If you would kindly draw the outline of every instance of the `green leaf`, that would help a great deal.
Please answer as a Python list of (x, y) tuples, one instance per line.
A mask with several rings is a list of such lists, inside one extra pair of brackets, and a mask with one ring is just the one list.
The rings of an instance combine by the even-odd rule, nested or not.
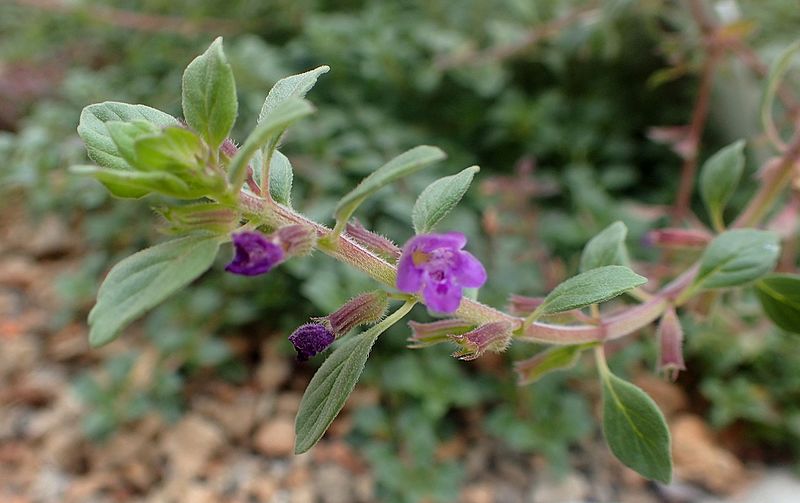
[(773, 113), (774, 101), (781, 82), (782, 78), (789, 69), (793, 58), (800, 52), (800, 40), (787, 47), (775, 61), (771, 67), (768, 75), (764, 93), (762, 97), (760, 111), (762, 126), (768, 137), (776, 147), (782, 147), (778, 130), (773, 119)]
[(324, 65), (300, 74), (289, 76), (278, 81), (269, 92), (259, 114), (258, 123), (262, 122), (280, 104), (290, 98), (304, 98), (306, 95), (316, 83), (320, 75), (326, 73), (330, 70), (329, 66)]
[(535, 312), (540, 315), (551, 314), (584, 307), (593, 304), (604, 302), (618, 296), (627, 291), (646, 283), (647, 279), (635, 273), (630, 268), (623, 266), (611, 265), (592, 269), (568, 279), (552, 290)]
[(541, 352), (528, 359), (520, 361), (514, 363), (514, 368), (518, 376), (518, 385), (524, 385), (531, 384), (537, 381), (545, 375), (554, 371), (570, 369), (576, 364), (582, 352), (596, 345), (597, 343), (582, 344), (566, 346), (554, 347)]
[(270, 194), (273, 200), (283, 205), (290, 206), (291, 202), (291, 191), (293, 180), (293, 172), (291, 164), (288, 158), (280, 152), (275, 150), (272, 157), (269, 174), (270, 178), (269, 189)]
[(471, 166), (454, 175), (440, 178), (425, 188), (416, 201), (412, 213), (413, 224), (417, 234), (429, 233), (460, 201), (468, 189), (474, 176), (479, 170), (479, 166)]
[(180, 125), (177, 119), (159, 110), (142, 105), (134, 105), (116, 102), (105, 102), (86, 106), (82, 111), (77, 132), (86, 145), (88, 157), (102, 167), (121, 170), (131, 169), (131, 167), (121, 154), (107, 127), (108, 122), (123, 122), (142, 121), (150, 124), (159, 130), (164, 127)]
[(771, 271), (774, 267), (780, 252), (779, 238), (774, 232), (751, 229), (734, 229), (718, 235), (709, 245), (702, 256), (699, 271), (694, 283), (696, 288), (703, 288), (707, 289), (733, 287), (755, 280)]
[(779, 327), (789, 332), (800, 333), (800, 276), (791, 274), (771, 274), (757, 281), (755, 285), (758, 297), (767, 316)]
[[(228, 178), (234, 189), (238, 191), (244, 182), (247, 172), (246, 167), (254, 157), (259, 149), (267, 143), (276, 133), (284, 130), (295, 121), (313, 113), (314, 108), (307, 100), (296, 98), (290, 98), (280, 104), (269, 114), (268, 118), (260, 123), (251, 133), (231, 161), (229, 167)], [(272, 149), (268, 152), (271, 156)], [(256, 170), (260, 169), (257, 165)]]
[(148, 172), (124, 170), (108, 169), (88, 165), (70, 166), (70, 171), (76, 174), (93, 176), (104, 185), (114, 196), (124, 198), (138, 198), (153, 192), (157, 192), (181, 199), (194, 199), (203, 195), (193, 190), (181, 179), (169, 173), (161, 172)]
[(182, 77), (182, 106), (185, 119), (188, 125), (200, 134), (206, 141), (212, 151), (216, 151), (229, 134), (235, 122), (238, 106), (233, 71), (223, 52), (222, 38), (218, 37), (203, 54), (194, 59), (187, 67)]
[(159, 133), (159, 129), (147, 121), (135, 120), (130, 122), (112, 121), (106, 123), (106, 127), (112, 139), (116, 145), (120, 156), (133, 168), (136, 163), (136, 156), (134, 146), (136, 140), (142, 137)]
[(335, 215), (337, 222), (337, 227), (343, 228), (349, 218), (355, 210), (367, 197), (389, 184), (405, 176), (409, 175), (434, 162), (441, 160), (446, 157), (443, 151), (436, 147), (423, 145), (415, 147), (397, 156), (379, 168), (364, 179), (351, 191), (340, 200), (335, 210)]
[(184, 171), (201, 171), (204, 167), (204, 159), (207, 153), (203, 142), (194, 132), (178, 127), (170, 127), (163, 130), (158, 134), (137, 139), (134, 145), (136, 160), (136, 168), (146, 171), (162, 171), (174, 173)]
[(623, 222), (617, 221), (612, 224), (596, 235), (585, 245), (581, 256), (580, 267), (580, 271), (583, 272), (600, 267), (610, 265), (617, 265), (628, 266), (630, 262), (625, 242), (627, 234), (627, 227)]
[(192, 235), (163, 243), (141, 251), (123, 260), (114, 266), (108, 274), (100, 287), (97, 298), (97, 302), (89, 314), (88, 321), (90, 328), (89, 340), (91, 345), (97, 347), (112, 341), (124, 327), (148, 310), (157, 305), (166, 298), (198, 277), (212, 265), (220, 244), (218, 238), (214, 237)]
[(315, 374), (302, 397), (295, 423), (295, 453), (299, 454), (307, 451), (317, 443), (342, 408), (347, 398), (354, 388), (362, 372), (370, 351), (378, 336), (405, 316), (415, 305), (415, 301), (408, 301), (386, 318), (363, 333), (343, 338), (336, 344), (335, 348)]
[(724, 229), (723, 214), (724, 209), (739, 183), (745, 163), (743, 150), (745, 144), (742, 139), (721, 149), (703, 164), (699, 179), (701, 197), (717, 231)]
[(668, 484), (672, 477), (672, 469), (670, 445), (670, 435), (664, 417), (653, 400), (638, 387), (615, 376), (606, 369), (602, 374), (603, 384), (603, 432), (610, 449), (619, 460), (646, 478), (652, 479)]

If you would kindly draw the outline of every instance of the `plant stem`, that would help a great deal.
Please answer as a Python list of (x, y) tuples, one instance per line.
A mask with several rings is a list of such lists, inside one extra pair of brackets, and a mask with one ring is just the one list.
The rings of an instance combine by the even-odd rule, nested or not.
[[(517, 338), (524, 341), (557, 345), (567, 345), (610, 340), (626, 336), (650, 324), (664, 312), (671, 300), (690, 285), (696, 274), (696, 267), (690, 269), (644, 303), (621, 311), (608, 317), (597, 325), (558, 325), (539, 322), (532, 322)], [(318, 248), (326, 254), (367, 274), (384, 285), (394, 288), (396, 279), (396, 267), (358, 244), (346, 235), (336, 237), (335, 246), (322, 246)], [(305, 225), (314, 228), (319, 239), (331, 237), (332, 230), (280, 204), (242, 192), (239, 197), (243, 207), (257, 215), (267, 223), (275, 227), (293, 224)], [(507, 321), (520, 328), (524, 319), (509, 315), (477, 301), (464, 298), (453, 316), (478, 325), (493, 321)]]

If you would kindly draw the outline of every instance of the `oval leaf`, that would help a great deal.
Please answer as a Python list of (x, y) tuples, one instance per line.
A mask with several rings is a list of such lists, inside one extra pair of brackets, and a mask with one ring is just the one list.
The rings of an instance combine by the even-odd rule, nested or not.
[(270, 179), (269, 188), (270, 195), (274, 201), (287, 206), (291, 206), (291, 191), (293, 180), (293, 172), (291, 164), (288, 158), (280, 152), (275, 150), (271, 159), (269, 175)]
[(756, 291), (763, 308), (768, 317), (779, 327), (789, 332), (800, 333), (800, 276), (788, 274), (771, 274), (761, 279), (756, 282)]
[(317, 443), (340, 411), (354, 388), (362, 372), (371, 349), (378, 337), (385, 328), (378, 325), (364, 332), (345, 338), (340, 342), (314, 375), (302, 397), (295, 423), (296, 440), (294, 453), (299, 454), (307, 451)]
[(635, 273), (629, 267), (612, 265), (593, 269), (568, 279), (554, 288), (535, 312), (541, 315), (556, 313), (580, 308), (609, 300), (646, 283), (647, 279)]
[(341, 223), (342, 227), (364, 199), (385, 186), (405, 176), (409, 175), (434, 162), (441, 160), (446, 157), (443, 151), (436, 147), (424, 145), (410, 149), (394, 158), (361, 181), (357, 186), (340, 200), (335, 210), (335, 215), (337, 222), (337, 227)]
[(238, 106), (233, 71), (223, 52), (222, 38), (218, 37), (203, 54), (194, 59), (187, 67), (182, 77), (182, 107), (186, 123), (204, 138), (212, 150), (216, 150), (228, 136), (235, 122)]
[(96, 347), (112, 341), (125, 326), (172, 294), (198, 277), (211, 266), (219, 248), (218, 238), (203, 236), (189, 236), (166, 242), (141, 251), (123, 260), (114, 266), (108, 274), (100, 287), (97, 298), (97, 302), (89, 314), (88, 321), (90, 328), (89, 340), (91, 345)]
[(76, 174), (93, 176), (104, 185), (114, 196), (124, 198), (137, 198), (142, 197), (152, 192), (157, 192), (180, 199), (193, 199), (203, 196), (200, 192), (193, 190), (181, 179), (169, 173), (161, 172), (143, 172), (139, 171), (106, 169), (89, 165), (70, 166), (70, 171)]
[(701, 197), (715, 227), (719, 230), (724, 229), (723, 211), (739, 183), (745, 163), (744, 152), (744, 141), (740, 140), (723, 148), (707, 160), (702, 167), (699, 179)]
[(429, 233), (435, 226), (440, 221), (458, 204), (468, 189), (474, 176), (479, 170), (479, 166), (471, 166), (454, 175), (440, 178), (425, 188), (416, 201), (412, 213), (412, 221), (417, 234)]
[(644, 391), (632, 384), (617, 377), (609, 372), (602, 374), (603, 384), (602, 400), (603, 404), (603, 432), (610, 449), (618, 459), (644, 477), (666, 483), (671, 482), (672, 470), (670, 443), (670, 434), (663, 416), (655, 403)]
[(623, 222), (617, 221), (612, 224), (588, 241), (583, 250), (580, 263), (580, 271), (583, 272), (603, 266), (614, 265), (628, 266), (630, 262), (625, 242), (627, 234), (627, 227)]
[(128, 122), (139, 121), (151, 124), (156, 129), (171, 126), (178, 126), (179, 122), (173, 117), (156, 109), (142, 105), (134, 105), (117, 102), (105, 102), (97, 104), (89, 105), (82, 110), (77, 131), (86, 146), (89, 158), (102, 167), (121, 170), (128, 170), (132, 168), (121, 154), (108, 129), (106, 124), (110, 122)]
[(780, 251), (779, 238), (774, 232), (751, 229), (734, 229), (720, 234), (712, 241), (703, 254), (695, 285), (707, 289), (733, 287), (755, 280), (771, 271), (775, 266)]
[(547, 374), (560, 370), (566, 370), (572, 368), (577, 362), (582, 352), (596, 345), (598, 343), (587, 343), (587, 344), (553, 347), (539, 353), (528, 359), (515, 362), (514, 367), (518, 378), (517, 385), (525, 385), (533, 383), (537, 381)]

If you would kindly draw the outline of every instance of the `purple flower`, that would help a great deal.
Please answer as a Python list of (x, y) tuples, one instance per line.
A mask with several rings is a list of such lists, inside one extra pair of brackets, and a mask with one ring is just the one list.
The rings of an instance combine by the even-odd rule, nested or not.
[(458, 309), (462, 296), (462, 288), (467, 287), (480, 287), (485, 283), (487, 276), (484, 267), (471, 253), (462, 250), (467, 241), (465, 236), (457, 231), (441, 234), (424, 234), (415, 236), (406, 243), (398, 265), (397, 288), (405, 293), (417, 293), (421, 290), (425, 303), (430, 309), (442, 313), (452, 313)]
[(281, 246), (272, 241), (266, 236), (259, 232), (253, 231), (245, 231), (231, 235), (235, 249), (235, 255), (231, 262), (225, 267), (226, 271), (236, 274), (251, 276), (266, 273), (283, 260), (285, 256), (284, 251)]
[(297, 358), (301, 361), (305, 361), (322, 351), (332, 344), (335, 338), (333, 333), (323, 325), (314, 323), (309, 323), (299, 327), (288, 337), (289, 341), (293, 344), (298, 354)]

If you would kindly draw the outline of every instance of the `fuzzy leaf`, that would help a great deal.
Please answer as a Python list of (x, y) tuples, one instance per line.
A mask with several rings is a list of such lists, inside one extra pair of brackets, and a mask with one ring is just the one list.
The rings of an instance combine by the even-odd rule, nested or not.
[[(251, 133), (231, 161), (229, 167), (228, 178), (236, 191), (243, 183), (247, 173), (246, 169), (249, 162), (255, 157), (257, 152), (273, 138), (275, 134), (281, 132), (297, 120), (313, 113), (314, 108), (308, 101), (297, 98), (291, 98), (284, 101), (269, 114), (268, 118), (260, 123)], [(265, 150), (265, 154), (272, 155), (274, 145)], [(257, 165), (256, 170), (261, 168)]]
[(701, 196), (714, 225), (719, 229), (725, 228), (722, 216), (724, 209), (739, 183), (744, 166), (745, 160), (743, 151), (744, 147), (744, 141), (740, 140), (723, 148), (711, 157), (703, 164), (700, 174), (699, 180)]
[(734, 229), (720, 234), (710, 243), (701, 258), (700, 268), (694, 285), (707, 289), (733, 287), (752, 281), (766, 274), (773, 269), (779, 256), (780, 248), (778, 235), (772, 232), (752, 229)]
[(551, 291), (536, 311), (540, 315), (556, 313), (584, 307), (592, 304), (604, 302), (622, 294), (627, 291), (646, 283), (647, 279), (635, 273), (629, 267), (612, 265), (593, 269), (568, 279)]
[(105, 102), (97, 104), (89, 105), (82, 110), (77, 131), (84, 142), (90, 159), (105, 168), (121, 170), (128, 170), (132, 169), (120, 152), (107, 127), (107, 123), (140, 121), (151, 124), (155, 129), (179, 125), (177, 119), (159, 110), (142, 105), (134, 105), (117, 102)]
[(160, 130), (150, 122), (138, 120), (128, 122), (116, 121), (110, 121), (106, 123), (106, 127), (111, 137), (118, 149), (120, 156), (132, 167), (136, 167), (136, 156), (134, 147), (136, 140), (145, 136), (157, 134)]
[(205, 236), (187, 236), (148, 248), (126, 258), (114, 266), (108, 274), (99, 289), (97, 300), (88, 317), (90, 328), (89, 340), (91, 345), (97, 347), (112, 341), (125, 326), (178, 290), (197, 278), (211, 266), (219, 248), (218, 238)]
[(353, 335), (340, 341), (330, 355), (319, 368), (310, 382), (302, 398), (295, 424), (296, 439), (295, 444), (295, 453), (299, 454), (307, 451), (317, 443), (343, 407), (348, 397), (352, 392), (362, 372), (372, 347), (384, 328), (377, 325), (362, 333)]
[(293, 172), (291, 164), (288, 158), (280, 152), (275, 149), (271, 161), (269, 175), (270, 180), (269, 187), (269, 191), (272, 198), (277, 202), (290, 207), (291, 201), (291, 191), (293, 180)]
[(414, 173), (427, 165), (445, 158), (444, 152), (436, 147), (423, 145), (411, 149), (397, 156), (379, 168), (364, 179), (351, 191), (340, 200), (335, 210), (336, 223), (346, 222), (355, 210), (367, 197), (389, 184), (403, 177)]
[(603, 376), (603, 432), (610, 449), (618, 459), (644, 477), (666, 483), (670, 483), (672, 476), (672, 469), (670, 445), (670, 434), (663, 416), (655, 403), (643, 390), (607, 371)]
[(417, 234), (429, 233), (460, 201), (468, 189), (474, 176), (479, 170), (479, 166), (471, 166), (454, 175), (440, 178), (425, 188), (416, 201), (412, 213), (413, 224)]
[(135, 167), (144, 171), (161, 171), (174, 173), (183, 171), (200, 170), (204, 167), (202, 161), (206, 153), (202, 140), (192, 131), (177, 127), (171, 127), (163, 129), (159, 134), (146, 136), (136, 140), (134, 147), (136, 162)]
[(194, 59), (187, 67), (182, 77), (182, 107), (186, 123), (204, 138), (212, 150), (216, 150), (228, 136), (235, 122), (238, 108), (235, 83), (232, 69), (223, 52), (222, 38), (218, 37), (203, 54)]
[(771, 274), (761, 279), (756, 282), (756, 292), (766, 314), (777, 326), (789, 332), (800, 333), (800, 276), (789, 274)]
[(324, 65), (300, 74), (289, 76), (278, 81), (269, 92), (259, 114), (258, 123), (262, 122), (279, 104), (290, 98), (303, 98), (311, 89), (316, 84), (318, 77), (330, 70), (329, 66)]
[(627, 234), (627, 227), (623, 222), (618, 221), (612, 224), (588, 241), (583, 250), (580, 263), (580, 271), (585, 272), (591, 269), (609, 265), (617, 265), (628, 266), (630, 262), (625, 242)]

